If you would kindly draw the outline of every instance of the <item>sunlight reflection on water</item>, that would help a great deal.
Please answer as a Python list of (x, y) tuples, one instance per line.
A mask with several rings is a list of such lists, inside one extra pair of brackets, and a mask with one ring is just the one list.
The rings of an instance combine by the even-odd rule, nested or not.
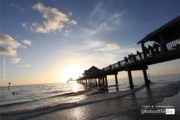
[(72, 117), (80, 120), (80, 119), (84, 118), (85, 113), (84, 115), (84, 113), (85, 109), (84, 111), (83, 108), (75, 108), (72, 113)]
[(73, 91), (76, 92), (77, 92), (80, 87), (81, 87), (80, 84), (77, 84), (76, 80), (73, 85)]

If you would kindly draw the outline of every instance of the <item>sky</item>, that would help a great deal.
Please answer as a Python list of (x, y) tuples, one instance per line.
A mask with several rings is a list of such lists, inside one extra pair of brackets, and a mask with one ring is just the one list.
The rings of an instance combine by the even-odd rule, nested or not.
[[(1, 74), (0, 85), (8, 85), (9, 81), (13, 85), (35, 84), (52, 83), (65, 81), (69, 78), (74, 78), (82, 75), (84, 69), (88, 69), (94, 65), (100, 69), (122, 60), (127, 55), (131, 53), (136, 53), (136, 50), (142, 51), (140, 46), (136, 43), (148, 34), (176, 17), (180, 15), (180, 0), (174, 0), (173, 1), (167, 0), (119, 0), (0, 0), (0, 58)], [(180, 68), (177, 64), (180, 64), (180, 59), (168, 62), (149, 66), (148, 73), (154, 75), (178, 73)], [(118, 78), (128, 77), (126, 72), (119, 72)], [(133, 76), (142, 76), (142, 71), (133, 72)]]

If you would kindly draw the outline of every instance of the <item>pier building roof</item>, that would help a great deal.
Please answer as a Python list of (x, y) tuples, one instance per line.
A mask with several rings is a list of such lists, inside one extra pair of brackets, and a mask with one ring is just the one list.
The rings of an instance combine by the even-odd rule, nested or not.
[(144, 43), (148, 41), (154, 41), (158, 43), (160, 43), (160, 40), (159, 35), (162, 34), (163, 34), (166, 43), (169, 42), (174, 41), (172, 40), (180, 39), (180, 32), (179, 34), (180, 28), (180, 16), (177, 17), (169, 22), (165, 24), (159, 28), (149, 34), (137, 43), (137, 44)]

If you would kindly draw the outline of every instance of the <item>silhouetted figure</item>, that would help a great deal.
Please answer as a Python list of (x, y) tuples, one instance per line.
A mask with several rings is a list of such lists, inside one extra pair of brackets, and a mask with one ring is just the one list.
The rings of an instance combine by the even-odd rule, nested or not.
[(130, 55), (128, 55), (128, 59), (132, 62), (132, 56)]
[(137, 61), (135, 55), (131, 53), (131, 57), (135, 63)]
[(142, 57), (140, 52), (138, 51), (136, 51), (138, 56), (139, 56), (142, 61)]
[(11, 83), (9, 81), (8, 92), (10, 89), (10, 85)]
[(148, 45), (148, 48), (151, 54), (154, 55), (154, 50), (152, 46)]
[(144, 46), (143, 48), (146, 55), (149, 55), (149, 50)]
[(153, 46), (155, 49), (155, 53), (159, 54), (160, 53), (159, 49), (159, 45), (158, 44), (154, 42)]
[(112, 69), (112, 65), (109, 65), (109, 69), (111, 70)]
[(128, 59), (125, 55), (124, 59), (126, 64), (128, 64)]
[(18, 92), (12, 92), (12, 95), (18, 94)]

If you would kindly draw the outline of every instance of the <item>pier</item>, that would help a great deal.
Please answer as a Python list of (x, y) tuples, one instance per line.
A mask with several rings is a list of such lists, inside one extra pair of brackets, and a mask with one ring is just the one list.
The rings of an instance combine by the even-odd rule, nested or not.
[[(146, 70), (147, 70), (149, 65), (157, 64), (163, 62), (174, 60), (180, 58), (180, 16), (179, 16), (174, 19), (157, 29), (146, 36), (136, 44), (141, 44), (142, 52), (137, 52), (137, 54), (132, 54), (126, 57), (122, 60), (108, 66), (101, 69), (97, 68), (98, 67), (93, 66), (89, 69), (84, 71), (83, 76), (77, 79), (76, 81), (80, 83), (85, 84), (86, 87), (93, 87), (93, 86), (101, 88), (99, 89), (103, 89), (107, 90), (108, 88), (108, 83), (107, 76), (110, 75), (114, 75), (115, 79), (115, 85), (118, 92), (118, 77), (117, 79), (118, 72), (125, 71), (127, 71), (128, 76), (129, 80), (129, 85), (132, 90), (134, 88), (133, 81), (133, 77), (131, 73), (132, 71), (136, 71), (138, 70), (142, 71), (144, 78), (145, 85), (148, 89), (150, 87), (149, 82)], [(155, 43), (151, 46), (145, 47), (145, 43), (151, 41)]]

